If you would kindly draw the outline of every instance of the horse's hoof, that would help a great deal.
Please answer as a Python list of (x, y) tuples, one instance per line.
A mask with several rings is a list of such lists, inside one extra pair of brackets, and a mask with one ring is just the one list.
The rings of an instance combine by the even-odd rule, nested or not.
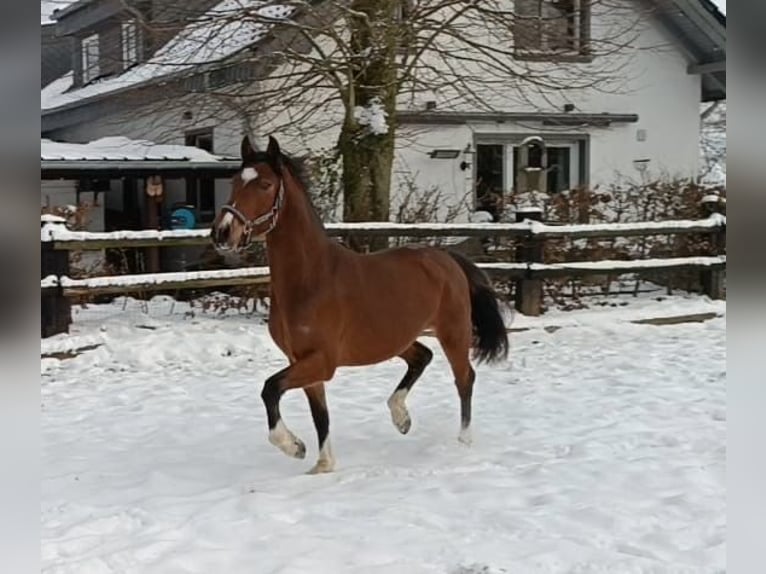
[(287, 455), (295, 458), (302, 459), (306, 457), (306, 447), (304, 443), (285, 427), (280, 420), (277, 425), (269, 432), (269, 442), (277, 447)]
[(308, 471), (305, 474), (312, 475), (327, 473), (330, 473), (334, 471), (334, 463), (327, 461), (319, 461)]
[(295, 458), (300, 459), (304, 459), (306, 455), (306, 447), (304, 443), (299, 439), (295, 438), (293, 443), (293, 447), (292, 452), (285, 452)]
[(401, 434), (407, 434), (411, 427), (411, 419), (401, 397), (400, 391), (392, 395), (388, 402), (389, 407), (393, 424)]
[(398, 420), (394, 420), (394, 424), (401, 434), (407, 434), (411, 427), (411, 419), (408, 415), (406, 417)]
[(458, 441), (462, 444), (468, 446), (472, 445), (472, 436), (471, 432), (469, 428), (462, 428), (458, 436)]

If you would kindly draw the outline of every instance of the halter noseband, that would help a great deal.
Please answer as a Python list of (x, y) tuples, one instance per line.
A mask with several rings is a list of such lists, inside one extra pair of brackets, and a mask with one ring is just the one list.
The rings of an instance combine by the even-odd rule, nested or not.
[(222, 212), (231, 214), (244, 225), (245, 230), (244, 232), (245, 246), (250, 244), (252, 232), (259, 225), (270, 220), (269, 226), (263, 233), (259, 234), (264, 236), (271, 232), (276, 226), (280, 210), (283, 204), (284, 196), (284, 185), (282, 180), (280, 180), (280, 187), (277, 196), (271, 209), (267, 212), (253, 219), (249, 219), (240, 211), (230, 204), (226, 204), (221, 207)]

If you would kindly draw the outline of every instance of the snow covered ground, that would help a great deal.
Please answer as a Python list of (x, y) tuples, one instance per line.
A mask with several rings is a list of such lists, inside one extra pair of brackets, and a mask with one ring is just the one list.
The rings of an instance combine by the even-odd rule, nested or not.
[[(602, 573), (715, 573), (725, 571), (725, 329), (725, 305), (696, 297), (675, 296), (659, 301), (649, 297), (592, 311), (554, 312), (543, 318), (516, 317), (514, 325), (531, 329), (511, 334), (512, 354), (508, 364), (479, 367), (474, 405), (474, 443), (470, 448), (457, 443), (458, 401), (445, 360), (433, 339), (422, 339), (437, 355), (408, 398), (414, 426), (407, 436), (400, 436), (391, 423), (384, 401), (405, 371), (400, 361), (340, 371), (328, 388), (332, 438), (339, 468), (332, 475), (304, 476), (316, 456), (315, 436), (303, 393), (289, 392), (282, 401), (285, 420), (310, 448), (306, 461), (288, 459), (268, 443), (260, 392), (262, 380), (285, 364), (258, 315), (192, 316), (187, 306), (156, 297), (145, 314), (133, 300), (79, 310), (71, 334), (42, 341), (41, 350), (48, 352), (86, 344), (102, 345), (69, 360), (42, 359), (42, 416), (41, 553), (44, 573), (297, 573), (449, 574)], [(631, 324), (628, 320), (683, 312), (716, 312), (724, 316), (701, 323), (659, 326)]]

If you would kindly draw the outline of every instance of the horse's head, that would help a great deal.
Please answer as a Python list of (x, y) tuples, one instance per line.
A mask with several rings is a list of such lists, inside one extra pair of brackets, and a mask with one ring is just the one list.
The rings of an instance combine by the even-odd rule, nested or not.
[(283, 163), (278, 141), (270, 136), (266, 153), (257, 151), (251, 145), (249, 139), (246, 135), (241, 144), (242, 169), (232, 178), (232, 192), (227, 204), (223, 206), (213, 222), (211, 236), (217, 250), (224, 252), (240, 251), (246, 248), (253, 239), (262, 239), (275, 227), (284, 199), (284, 190), (282, 178)]

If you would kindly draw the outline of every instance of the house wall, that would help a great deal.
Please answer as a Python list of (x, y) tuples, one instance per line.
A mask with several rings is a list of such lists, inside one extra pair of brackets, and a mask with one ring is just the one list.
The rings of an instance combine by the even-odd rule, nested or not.
[[(470, 144), (473, 148), (483, 136), (510, 137), (537, 135), (555, 138), (562, 132), (588, 137), (587, 182), (591, 185), (604, 185), (620, 177), (639, 179), (633, 161), (648, 159), (647, 179), (664, 175), (686, 177), (695, 175), (698, 169), (700, 76), (687, 74), (687, 60), (673, 44), (674, 40), (638, 9), (641, 3), (624, 1), (622, 12), (593, 15), (593, 34), (605, 33), (626, 22), (637, 22), (642, 33), (633, 47), (589, 63), (572, 63), (555, 71), (560, 80), (596, 77), (609, 68), (616, 70), (599, 89), (586, 88), (541, 93), (519, 88), (519, 82), (509, 77), (506, 83), (494, 77), (491, 89), (482, 82), (483, 70), (473, 68), (477, 81), (469, 88), (480, 93), (496, 111), (562, 112), (565, 103), (572, 103), (578, 113), (638, 113), (639, 122), (601, 127), (549, 128), (537, 123), (510, 123), (478, 122), (455, 126), (403, 126), (398, 130), (392, 192), (394, 212), (403, 195), (402, 184), (410, 177), (420, 189), (436, 186), (443, 192), (445, 205), (457, 203), (472, 193), (473, 167), (460, 171), (460, 162), (470, 158), (462, 155), (454, 160), (430, 159), (428, 152), (436, 148), (464, 149)], [(52, 138), (83, 142), (106, 135), (141, 137), (164, 143), (183, 143), (184, 131), (214, 125), (215, 153), (238, 155), (241, 135), (247, 129), (237, 114), (199, 95), (191, 99), (137, 106), (121, 117), (107, 116), (49, 134)], [(337, 139), (343, 111), (339, 104), (327, 103), (310, 120), (285, 131), (276, 128), (289, 123), (296, 110), (279, 110), (269, 115), (264, 109), (253, 115), (249, 125), (259, 145), (265, 144), (267, 134), (277, 132), (284, 149), (297, 154), (331, 147)], [(423, 110), (428, 99), (436, 102), (436, 111), (476, 111), (469, 98), (446, 84), (433, 92), (401, 95), (400, 109)], [(215, 201), (220, 205), (229, 193), (225, 181), (221, 184)], [(305, 101), (322, 101), (318, 94), (305, 92)], [(532, 71), (546, 70), (545, 64), (525, 64)], [(192, 110), (193, 120), (184, 120), (182, 110)], [(442, 63), (436, 60), (429, 63), (437, 70)]]
[(73, 45), (71, 38), (61, 37), (56, 36), (54, 24), (41, 25), (41, 88), (63, 75), (67, 72), (72, 69)]
[[(574, 104), (577, 113), (638, 114), (638, 123), (614, 123), (608, 127), (547, 127), (538, 122), (472, 122), (457, 126), (412, 125), (400, 126), (397, 132), (396, 155), (392, 185), (392, 211), (396, 210), (411, 180), (422, 190), (436, 185), (443, 193), (444, 205), (453, 205), (472, 195), (475, 165), (464, 171), (459, 168), (462, 161), (474, 162), (472, 156), (462, 154), (454, 160), (432, 159), (427, 154), (435, 148), (466, 149), (487, 137), (519, 140), (528, 135), (540, 135), (547, 140), (561, 139), (563, 133), (587, 140), (584, 181), (591, 186), (602, 186), (623, 178), (638, 180), (642, 177), (633, 160), (649, 160), (644, 178), (695, 176), (698, 170), (700, 126), (699, 120), (700, 76), (687, 74), (688, 62), (672, 37), (644, 11), (641, 2), (593, 3), (592, 32), (594, 37), (609, 37), (619, 33), (625, 43), (633, 33), (630, 45), (609, 56), (598, 57), (592, 62), (570, 63), (555, 69), (544, 63), (525, 63), (517, 69), (519, 74), (550, 74), (562, 86), (586, 85), (598, 77), (598, 87), (571, 88), (567, 90), (534, 90), (510, 77), (505, 81), (493, 76), (491, 83), (482, 81), (488, 74), (477, 65), (469, 66), (464, 73), (477, 79), (462, 90), (447, 82), (430, 91), (400, 94), (398, 109), (424, 110), (428, 100), (436, 102), (436, 111), (469, 112), (478, 110), (469, 93), (480, 93), (483, 101), (497, 111), (562, 113), (566, 103)], [(286, 130), (282, 147), (318, 150), (336, 142), (342, 115), (340, 104), (324, 106), (310, 123)], [(289, 109), (270, 116), (262, 112), (257, 116), (256, 131), (264, 135), (280, 125), (289, 124), (294, 111)], [(435, 86), (445, 63), (433, 56), (423, 67), (432, 70)], [(475, 38), (490, 34), (489, 30), (475, 29)], [(322, 101), (318, 94), (307, 94), (306, 100)], [(444, 50), (456, 47), (445, 43)], [(287, 71), (278, 69), (276, 77)]]

